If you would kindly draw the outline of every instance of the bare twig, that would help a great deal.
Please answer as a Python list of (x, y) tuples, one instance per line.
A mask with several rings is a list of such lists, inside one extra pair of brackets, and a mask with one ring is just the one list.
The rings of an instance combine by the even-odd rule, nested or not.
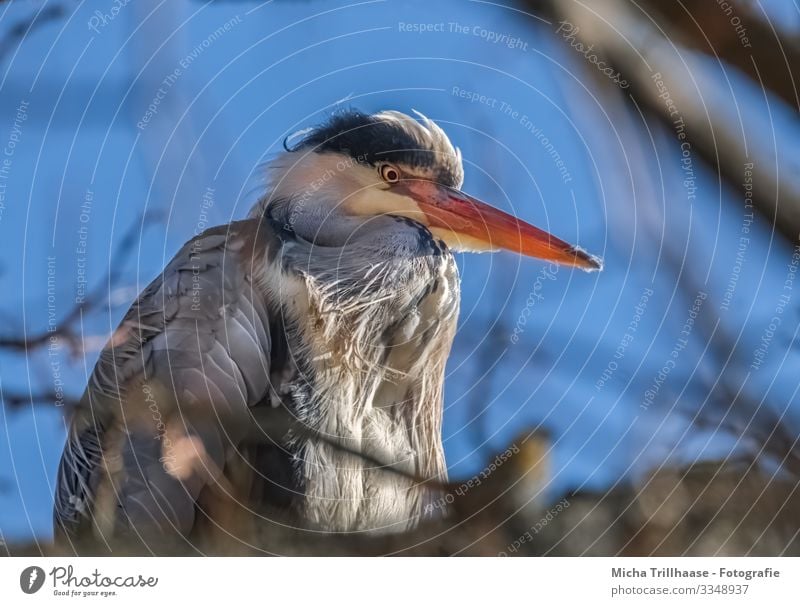
[(19, 21), (12, 26), (0, 42), (0, 62), (11, 52), (34, 30), (50, 22), (63, 18), (66, 14), (66, 8), (64, 4), (44, 6), (29, 17)]
[(52, 405), (56, 402), (62, 402), (66, 408), (72, 408), (78, 404), (78, 400), (74, 398), (65, 398), (65, 396), (52, 391), (30, 392), (32, 393), (18, 392), (10, 392), (3, 390), (0, 394), (2, 401), (6, 407), (13, 409), (33, 404), (45, 404)]
[(54, 338), (63, 339), (76, 354), (83, 349), (76, 325), (82, 316), (108, 301), (107, 293), (110, 284), (117, 282), (143, 231), (160, 220), (161, 212), (149, 212), (144, 214), (126, 230), (121, 239), (116, 251), (112, 256), (107, 273), (87, 295), (82, 303), (73, 306), (52, 331), (47, 330), (24, 336), (14, 335), (0, 337), (0, 349), (27, 353), (45, 346)]

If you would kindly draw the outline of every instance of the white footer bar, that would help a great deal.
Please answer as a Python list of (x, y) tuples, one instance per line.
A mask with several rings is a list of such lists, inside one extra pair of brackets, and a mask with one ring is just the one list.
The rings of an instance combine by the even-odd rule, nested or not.
[(800, 559), (784, 558), (443, 558), (65, 558), (0, 558), (0, 595), (4, 604), (94, 603), (101, 604), (168, 604), (184, 606), (186, 598), (223, 606), (260, 603), (290, 603), (330, 605), (368, 603), (381, 606), (444, 603), (454, 604), (549, 603), (541, 600), (594, 604), (697, 604), (730, 603), (743, 604), (788, 603), (800, 598)]

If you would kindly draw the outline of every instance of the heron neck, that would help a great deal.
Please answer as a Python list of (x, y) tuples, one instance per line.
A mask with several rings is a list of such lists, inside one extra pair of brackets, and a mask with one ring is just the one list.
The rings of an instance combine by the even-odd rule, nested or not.
[(282, 310), (276, 315), (288, 319), (280, 332), (288, 337), (287, 347), (297, 364), (291, 389), (295, 414), (310, 427), (350, 451), (361, 452), (370, 458), (362, 460), (331, 445), (307, 440), (299, 446), (307, 517), (326, 528), (399, 530), (417, 522), (430, 498), (430, 490), (424, 485), (374, 467), (377, 459), (421, 480), (443, 481), (446, 476), (441, 437), (442, 401), (445, 362), (452, 342), (458, 307), (458, 278), (453, 257), (447, 254), (365, 259), (358, 245), (341, 248), (314, 247), (313, 254), (302, 241), (287, 239), (281, 251), (280, 271), (268, 270), (265, 285), (271, 292), (270, 299), (282, 301)]

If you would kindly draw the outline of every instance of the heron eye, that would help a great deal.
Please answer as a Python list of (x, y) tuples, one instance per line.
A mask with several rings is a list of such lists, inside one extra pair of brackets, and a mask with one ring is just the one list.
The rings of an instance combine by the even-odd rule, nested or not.
[(380, 174), (383, 180), (388, 183), (393, 184), (399, 182), (401, 175), (400, 171), (395, 167), (389, 164), (385, 164), (380, 167)]

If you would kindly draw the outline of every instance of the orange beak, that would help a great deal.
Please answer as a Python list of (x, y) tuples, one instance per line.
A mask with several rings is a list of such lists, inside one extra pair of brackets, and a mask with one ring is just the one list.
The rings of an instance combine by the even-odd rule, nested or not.
[(486, 249), (504, 249), (512, 252), (590, 271), (602, 270), (602, 260), (577, 248), (534, 226), (520, 220), (456, 189), (425, 180), (403, 180), (394, 187), (415, 200), (427, 220), (428, 228), (452, 232), (458, 237), (483, 243)]

